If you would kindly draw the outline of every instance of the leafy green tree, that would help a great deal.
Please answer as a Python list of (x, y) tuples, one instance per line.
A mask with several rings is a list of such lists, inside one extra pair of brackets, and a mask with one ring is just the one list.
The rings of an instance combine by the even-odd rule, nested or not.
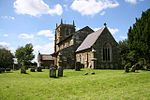
[(128, 55), (129, 51), (128, 40), (126, 38), (125, 40), (119, 41), (119, 46), (120, 50), (121, 60), (122, 62), (120, 63), (124, 66), (128, 61)]
[(130, 51), (130, 55), (129, 53), (130, 58), (132, 58), (132, 60), (136, 60), (133, 62), (138, 62), (139, 59), (144, 58), (148, 64), (149, 62), (150, 64), (150, 9), (146, 10), (148, 11), (142, 12), (142, 14), (141, 18), (137, 19), (139, 18), (136, 18), (136, 22), (137, 23), (133, 24), (133, 26), (129, 28), (128, 33), (128, 43)]
[(33, 46), (30, 42), (30, 44), (26, 44), (23, 48), (23, 46), (18, 48), (15, 53), (15, 55), (18, 61), (18, 63), (22, 65), (21, 68), (21, 73), (26, 73), (26, 65), (29, 65), (34, 58), (33, 50)]
[(14, 58), (13, 54), (10, 52), (11, 51), (6, 48), (2, 46), (0, 46), (0, 67), (3, 68), (1, 67), (6, 68), (11, 68), (13, 65), (13, 59)]

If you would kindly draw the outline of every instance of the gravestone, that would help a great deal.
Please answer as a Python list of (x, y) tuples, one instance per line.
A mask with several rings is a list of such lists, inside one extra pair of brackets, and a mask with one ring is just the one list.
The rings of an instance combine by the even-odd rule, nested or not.
[(75, 70), (78, 71), (80, 71), (81, 65), (81, 63), (80, 62), (76, 62)]
[(125, 72), (127, 72), (128, 74), (129, 70), (129, 69), (131, 65), (130, 63), (127, 63), (124, 68)]
[(57, 67), (53, 66), (51, 67), (50, 68), (50, 77), (55, 78), (56, 78), (56, 68)]
[(58, 70), (58, 77), (63, 77), (63, 67), (59, 67)]

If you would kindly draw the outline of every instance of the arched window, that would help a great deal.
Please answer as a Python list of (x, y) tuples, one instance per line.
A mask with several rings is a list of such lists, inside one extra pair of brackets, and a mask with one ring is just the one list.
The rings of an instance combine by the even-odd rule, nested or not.
[(107, 43), (103, 45), (103, 61), (111, 61), (111, 56), (112, 58), (111, 53), (112, 55), (112, 49), (110, 44), (108, 43)]

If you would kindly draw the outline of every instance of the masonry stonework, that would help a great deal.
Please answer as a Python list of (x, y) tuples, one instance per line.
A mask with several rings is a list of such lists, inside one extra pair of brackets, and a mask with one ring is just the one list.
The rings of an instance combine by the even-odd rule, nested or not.
[(115, 40), (113, 36), (111, 34), (106, 25), (97, 31), (94, 32), (91, 28), (87, 26), (77, 31), (76, 31), (75, 27), (76, 27), (74, 22), (73, 20), (73, 24), (64, 24), (62, 20), (60, 25), (56, 25), (55, 36), (55, 52), (52, 54), (55, 59), (55, 65), (59, 66), (60, 64), (64, 67), (62, 68), (69, 68), (73, 69), (75, 68), (75, 64), (76, 62), (80, 62), (83, 66), (84, 64), (84, 68), (103, 69), (118, 69), (119, 67), (119, 60), (120, 58), (118, 44)]

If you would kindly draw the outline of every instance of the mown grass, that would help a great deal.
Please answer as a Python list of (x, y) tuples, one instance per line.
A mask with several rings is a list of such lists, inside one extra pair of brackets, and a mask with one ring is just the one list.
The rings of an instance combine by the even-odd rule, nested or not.
[[(49, 78), (49, 71), (47, 70), (42, 71), (44, 72), (29, 72), (28, 70), (28, 74), (20, 74), (20, 71), (15, 71), (10, 73), (6, 73), (0, 74), (0, 100), (150, 100), (150, 72), (146, 71), (139, 71), (139, 73), (126, 73), (125, 74), (123, 70), (95, 70), (83, 69), (82, 71), (66, 70), (64, 70), (64, 77), (58, 78)], [(96, 74), (94, 75), (90, 75), (93, 70)], [(89, 74), (87, 75), (83, 75), (88, 72)]]

